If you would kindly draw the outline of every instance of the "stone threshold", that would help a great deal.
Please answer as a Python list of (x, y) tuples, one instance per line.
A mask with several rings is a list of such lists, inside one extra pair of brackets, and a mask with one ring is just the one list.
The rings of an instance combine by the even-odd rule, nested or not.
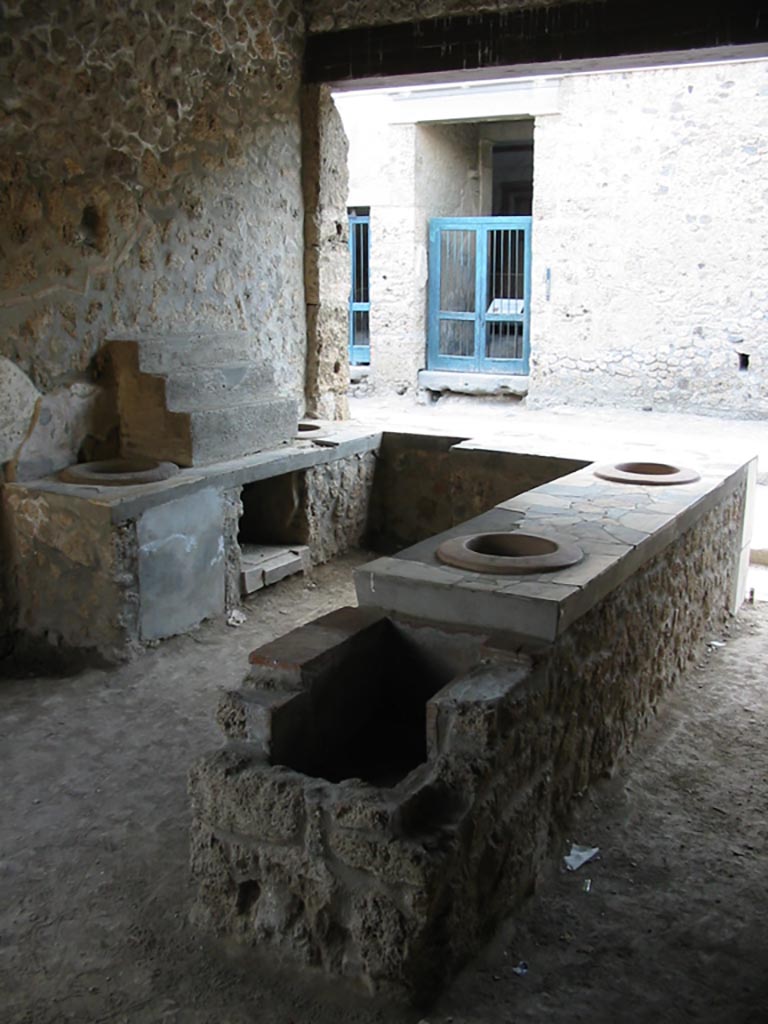
[(420, 389), (439, 392), (452, 392), (475, 395), (505, 395), (524, 396), (529, 392), (529, 375), (500, 374), (476, 372), (421, 370), (418, 374), (418, 385)]

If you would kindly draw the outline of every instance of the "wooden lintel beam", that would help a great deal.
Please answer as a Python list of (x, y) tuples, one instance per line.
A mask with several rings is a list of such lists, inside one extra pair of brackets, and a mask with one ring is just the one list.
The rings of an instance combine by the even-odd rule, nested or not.
[(392, 25), (312, 34), (308, 35), (305, 56), (305, 81), (315, 83), (568, 61), (768, 43), (768, 12), (764, 0), (579, 0), (558, 5), (528, 7), (507, 12), (440, 18)]

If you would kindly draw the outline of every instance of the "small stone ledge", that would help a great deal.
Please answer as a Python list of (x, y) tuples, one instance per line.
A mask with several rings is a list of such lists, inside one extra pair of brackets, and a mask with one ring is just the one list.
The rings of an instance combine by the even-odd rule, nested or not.
[(211, 486), (226, 490), (378, 450), (382, 436), (381, 431), (371, 431), (344, 423), (333, 426), (324, 424), (322, 434), (316, 441), (311, 437), (230, 461), (186, 469), (166, 481), (134, 487), (109, 488), (69, 484), (50, 478), (4, 485), (25, 494), (58, 494), (73, 500), (109, 508), (114, 524), (136, 518), (150, 508)]

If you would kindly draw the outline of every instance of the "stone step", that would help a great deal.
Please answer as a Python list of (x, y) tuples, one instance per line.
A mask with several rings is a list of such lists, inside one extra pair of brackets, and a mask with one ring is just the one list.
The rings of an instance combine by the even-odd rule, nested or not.
[(296, 434), (298, 419), (298, 403), (293, 397), (277, 396), (235, 405), (189, 412), (192, 458), (191, 465), (203, 465), (218, 461), (226, 461), (280, 445)]
[(246, 363), (262, 365), (264, 360), (260, 358), (258, 340), (254, 333), (246, 331), (215, 332), (207, 331), (170, 333), (162, 335), (113, 336), (111, 343), (123, 342), (135, 344), (138, 348), (140, 370), (145, 373), (164, 375), (200, 367), (211, 368)]
[(241, 544), (241, 592), (245, 595), (253, 593), (290, 575), (307, 571), (310, 565), (309, 547), (305, 545), (296, 545), (289, 547), (274, 545)]
[(276, 392), (273, 375), (253, 348), (254, 336), (246, 332), (214, 333), (192, 332), (157, 337), (115, 337), (109, 343), (104, 357), (110, 362), (117, 385), (122, 456), (145, 456), (189, 467), (236, 459), (266, 449), (273, 448), (293, 438), (297, 429), (298, 399)]
[(220, 407), (229, 402), (239, 404), (263, 396), (265, 392), (273, 390), (274, 372), (269, 366), (252, 363), (241, 363), (216, 367), (200, 367), (186, 371), (169, 373), (166, 377), (165, 391), (167, 408), (172, 411), (194, 411)]

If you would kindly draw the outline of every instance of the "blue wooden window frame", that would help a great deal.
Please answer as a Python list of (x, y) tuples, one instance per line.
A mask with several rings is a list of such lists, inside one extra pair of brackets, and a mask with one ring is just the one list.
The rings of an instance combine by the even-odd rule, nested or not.
[[(351, 365), (366, 365), (370, 363), (370, 214), (349, 213), (350, 286), (349, 309), (349, 357)], [(362, 320), (368, 330), (364, 333), (358, 330)]]
[[(486, 217), (482, 218), (433, 218), (429, 224), (429, 272), (427, 361), (429, 369), (518, 374), (527, 374), (529, 370), (530, 342), (531, 246), (532, 217)], [(500, 310), (491, 312), (494, 301), (488, 302), (489, 235), (503, 230), (523, 232), (523, 292), (521, 309), (503, 308), (504, 300), (499, 302)], [(440, 308), (441, 284), (441, 239), (445, 231), (474, 233), (475, 278), (474, 283), (474, 308), (470, 310), (444, 310)], [(518, 358), (498, 358), (487, 354), (487, 324), (520, 324), (522, 328), (522, 355)], [(440, 352), (441, 324), (453, 320), (473, 323), (473, 350), (469, 355), (447, 354)]]

